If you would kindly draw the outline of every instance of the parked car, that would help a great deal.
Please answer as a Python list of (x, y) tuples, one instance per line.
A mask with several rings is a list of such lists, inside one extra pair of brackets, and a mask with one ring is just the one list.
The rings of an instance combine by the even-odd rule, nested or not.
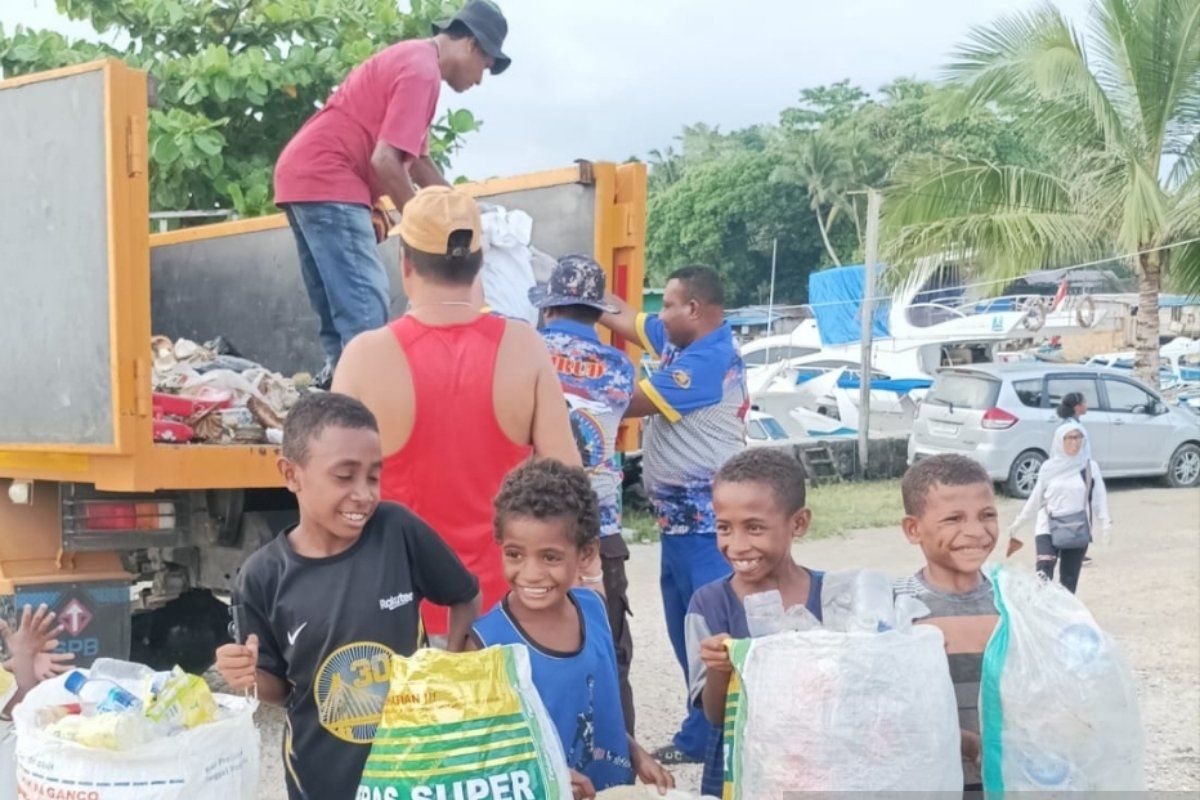
[(982, 462), (991, 477), (1015, 497), (1029, 497), (1042, 464), (1048, 456), (1053, 431), (1061, 422), (1054, 411), (1064, 395), (1075, 391), (1084, 395), (1089, 410), (1081, 420), (1089, 434), (1093, 456), (1106, 477), (1162, 476), (1171, 487), (1200, 486), (1200, 416), (1186, 409), (1166, 404), (1162, 396), (1125, 372), (1092, 366), (1038, 363), (986, 364), (939, 369), (931, 390), (918, 409), (908, 447), (908, 463), (939, 453), (961, 453)]

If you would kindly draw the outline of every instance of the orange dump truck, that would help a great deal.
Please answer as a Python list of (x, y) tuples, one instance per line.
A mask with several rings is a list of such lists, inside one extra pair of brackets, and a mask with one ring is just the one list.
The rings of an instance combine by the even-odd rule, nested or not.
[[(0, 212), (0, 613), (11, 620), (21, 605), (48, 603), (66, 626), (63, 643), (84, 666), (97, 656), (133, 657), (151, 663), (203, 668), (226, 631), (227, 611), (223, 601), (243, 560), (295, 516), (294, 506), (276, 472), (277, 449), (269, 445), (164, 444), (153, 440), (151, 335), (206, 341), (223, 335), (246, 357), (285, 375), (321, 366), (317, 325), (302, 284), (293, 238), (282, 214), (151, 235), (148, 208), (147, 75), (110, 60), (0, 82), (0, 119), (4, 119), (5, 145), (0, 150), (0, 181), (7, 202)], [(643, 165), (580, 162), (563, 169), (463, 186), (478, 198), (532, 215), (534, 246), (550, 254), (590, 253), (607, 268), (611, 288), (640, 308), (643, 271), (646, 177)], [(393, 312), (403, 311), (395, 238), (381, 246), (392, 274)]]

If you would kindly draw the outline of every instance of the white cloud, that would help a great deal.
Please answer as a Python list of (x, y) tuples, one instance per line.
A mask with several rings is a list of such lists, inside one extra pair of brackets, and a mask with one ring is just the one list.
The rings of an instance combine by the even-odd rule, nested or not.
[[(442, 107), (468, 107), (485, 121), (483, 130), (471, 135), (452, 172), (478, 178), (565, 166), (576, 158), (619, 160), (670, 144), (683, 125), (701, 121), (727, 130), (775, 120), (780, 109), (795, 102), (800, 89), (848, 78), (871, 91), (899, 76), (935, 79), (948, 54), (973, 26), (1033, 5), (1032, 0), (766, 0), (738, 3), (711, 0), (499, 0), (510, 22), (510, 33), (505, 49), (515, 62), (509, 71), (460, 96), (443, 87)], [(88, 34), (88, 26), (59, 18), (52, 0), (0, 0), (0, 22), (53, 27), (77, 36)], [(1058, 4), (1071, 18), (1082, 21), (1089, 0), (1059, 0)]]

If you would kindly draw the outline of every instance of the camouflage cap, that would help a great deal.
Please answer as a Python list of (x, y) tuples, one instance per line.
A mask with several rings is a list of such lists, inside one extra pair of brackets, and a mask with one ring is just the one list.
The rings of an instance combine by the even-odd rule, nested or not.
[(529, 300), (535, 307), (542, 308), (572, 305), (581, 305), (591, 307), (607, 313), (615, 313), (616, 309), (604, 302), (606, 289), (606, 281), (603, 269), (594, 259), (581, 255), (567, 255), (558, 260), (547, 285), (535, 286), (529, 290)]

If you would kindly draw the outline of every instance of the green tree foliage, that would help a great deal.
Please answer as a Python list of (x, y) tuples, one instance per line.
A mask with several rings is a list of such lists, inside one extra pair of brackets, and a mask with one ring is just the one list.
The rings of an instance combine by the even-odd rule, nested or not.
[(802, 188), (770, 181), (774, 165), (771, 155), (764, 150), (742, 150), (690, 164), (681, 177), (667, 189), (654, 193), (649, 202), (647, 248), (651, 284), (661, 286), (672, 269), (691, 263), (705, 263), (716, 267), (723, 275), (730, 305), (767, 301), (773, 239), (779, 238), (776, 297), (799, 300), (805, 297), (808, 269), (820, 260), (823, 245), (813, 225), (795, 225), (794, 210), (808, 205)]
[(989, 107), (964, 108), (960, 90), (901, 78), (872, 95), (846, 81), (801, 90), (797, 106), (781, 110), (778, 124), (757, 126), (726, 134), (702, 123), (685, 127), (674, 146), (650, 152), (650, 205), (648, 260), (652, 282), (661, 283), (662, 277), (682, 262), (709, 261), (722, 271), (736, 303), (766, 301), (772, 238), (780, 238), (776, 299), (781, 302), (804, 302), (808, 275), (813, 269), (863, 259), (866, 198), (853, 192), (887, 185), (906, 162), (933, 155), (996, 161), (1006, 159), (1029, 165), (1044, 164), (1047, 152), (1038, 142), (1012, 129), (1011, 118)]
[[(71, 19), (89, 21), (99, 36), (99, 41), (70, 41), (56, 32), (17, 28), (9, 33), (0, 26), (0, 68), (8, 77), (111, 56), (150, 73), (159, 102), (150, 112), (151, 203), (154, 210), (231, 208), (244, 217), (272, 211), (272, 165), (285, 144), (352, 68), (395, 41), (429, 35), (431, 21), (452, 15), (463, 0), (412, 0), (410, 13), (398, 12), (395, 0), (57, 0), (58, 11)], [(458, 109), (437, 120), (431, 135), (431, 155), (444, 169), (464, 136), (480, 125), (468, 110)]]
[(885, 241), (894, 258), (917, 278), (930, 257), (970, 257), (982, 275), (1009, 279), (1033, 269), (1130, 254), (1139, 279), (1137, 373), (1150, 381), (1158, 374), (1158, 294), (1168, 279), (1185, 289), (1200, 290), (1200, 244), (1189, 242), (1200, 236), (1200, 66), (1200, 4), (1192, 0), (1094, 0), (1087, 37), (1070, 25), (1056, 8), (1046, 4), (1029, 13), (1012, 15), (974, 31), (948, 69), (969, 114), (993, 108), (1009, 109), (1015, 133), (1042, 146), (1050, 156), (1039, 163), (1020, 160), (1005, 152), (990, 160), (971, 153), (943, 154), (907, 162), (885, 200)]

